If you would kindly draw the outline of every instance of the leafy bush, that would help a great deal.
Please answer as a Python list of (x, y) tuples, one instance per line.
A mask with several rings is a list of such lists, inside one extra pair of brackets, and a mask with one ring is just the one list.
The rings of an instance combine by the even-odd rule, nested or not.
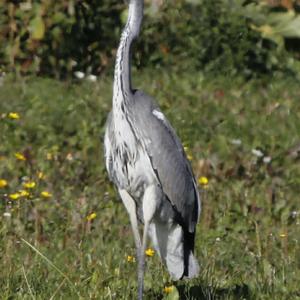
[[(255, 70), (260, 71), (264, 71), (266, 58), (268, 54), (267, 47), (263, 43), (259, 34), (251, 30), (247, 25), (247, 21), (230, 5), (230, 1), (207, 1), (204, 6), (200, 3), (196, 4), (192, 4), (185, 1), (177, 1), (175, 6), (165, 5), (162, 12), (163, 20), (158, 20), (152, 25), (157, 28), (149, 34), (146, 28), (143, 44), (149, 47), (145, 42), (145, 40), (156, 42), (158, 41), (162, 55), (158, 56), (158, 60), (173, 64), (177, 61), (187, 69), (195, 67), (199, 69), (204, 69), (210, 71), (225, 71), (235, 72), (242, 71), (245, 73)], [(167, 27), (165, 24), (171, 24)]]
[(23, 72), (36, 72), (60, 75), (67, 73), (76, 67), (82, 69), (98, 72), (107, 65), (107, 57), (111, 56), (111, 51), (116, 45), (121, 25), (120, 12), (123, 7), (119, 5), (119, 0), (96, 1), (74, 1), (70, 0), (58, 1), (35, 1), (31, 2), (17, 3), (6, 1), (0, 4), (1, 22), (0, 36), (1, 40), (0, 53), (1, 64), (10, 69), (19, 69)]
[[(252, 3), (245, 4), (244, 0), (225, 0), (209, 1), (193, 0), (187, 1), (178, 0), (174, 1), (167, 1), (162, 7), (161, 18), (146, 18), (145, 28), (139, 45), (144, 53), (158, 46), (160, 53), (154, 52), (150, 53), (150, 57), (154, 63), (165, 63), (171, 65), (177, 65), (186, 69), (194, 68), (217, 73), (221, 73), (233, 75), (237, 73), (249, 76), (281, 70), (297, 71), (288, 62), (293, 58), (286, 51), (284, 47), (279, 48), (274, 36), (283, 45), (286, 37), (300, 37), (300, 29), (297, 25), (300, 19), (291, 17), (289, 13), (272, 13), (272, 7), (264, 5)], [(290, 34), (285, 36), (287, 32), (275, 30), (283, 24), (280, 18), (284, 19)], [(264, 35), (260, 28), (265, 28), (266, 24), (272, 29), (273, 35)], [(274, 15), (278, 17), (274, 25)], [(148, 63), (142, 60), (143, 65)], [(273, 24), (267, 23), (273, 20)], [(300, 46), (297, 52), (300, 53)]]
[[(180, 70), (189, 70), (193, 69), (229, 75), (241, 74), (247, 77), (276, 71), (276, 70), (296, 72), (299, 67), (299, 43), (289, 43), (293, 52), (293, 57), (285, 49), (286, 38), (300, 38), (299, 18), (290, 7), (288, 12), (274, 12), (274, 8), (254, 1), (236, 0), (219, 0), (213, 1), (191, 0), (166, 1), (155, 9), (150, 5), (146, 5), (145, 18), (142, 34), (135, 48), (135, 64), (140, 67), (149, 66), (172, 66)], [(24, 73), (31, 72), (60, 76), (64, 76), (78, 70), (90, 73), (97, 73), (112, 68), (120, 33), (126, 19), (124, 12), (126, 4), (119, 0), (106, 0), (78, 1), (66, 0), (53, 2), (49, 0), (40, 1), (36, 0), (31, 2), (5, 1), (0, 5), (0, 26), (0, 63), (4, 69), (20, 71)]]

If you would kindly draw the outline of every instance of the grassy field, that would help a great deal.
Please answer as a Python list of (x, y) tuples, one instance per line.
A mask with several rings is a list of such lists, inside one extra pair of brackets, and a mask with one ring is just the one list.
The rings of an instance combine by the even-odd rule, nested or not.
[[(145, 72), (135, 76), (136, 85), (155, 97), (181, 137), (197, 178), (206, 177), (209, 183), (199, 182), (202, 197), (203, 209), (197, 231), (196, 253), (201, 265), (200, 277), (190, 281), (172, 282), (156, 254), (147, 258), (146, 299), (300, 299), (300, 162), (296, 147), (300, 142), (300, 85), (290, 80), (246, 83), (238, 80), (205, 80), (198, 73), (188, 76), (154, 72), (153, 76)], [(1, 299), (134, 299), (136, 295), (136, 268), (134, 244), (126, 212), (105, 172), (103, 153), (104, 124), (111, 105), (111, 80), (103, 78), (96, 83), (84, 81), (73, 83), (59, 82), (51, 79), (31, 78), (16, 81), (8, 77), (0, 85), (0, 281)]]

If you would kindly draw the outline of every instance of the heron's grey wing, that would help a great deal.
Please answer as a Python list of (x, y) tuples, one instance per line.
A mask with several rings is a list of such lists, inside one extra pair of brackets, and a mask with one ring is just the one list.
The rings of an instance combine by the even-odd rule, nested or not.
[(179, 214), (183, 221), (186, 229), (191, 232), (194, 232), (196, 224), (198, 220), (200, 209), (199, 196), (192, 171), (179, 139), (171, 126), (151, 97), (145, 94), (141, 91), (136, 91), (134, 95), (134, 105), (132, 105), (134, 122), (138, 125), (139, 131), (138, 135), (145, 141), (146, 149), (154, 169), (162, 186), (164, 194), (166, 195)]

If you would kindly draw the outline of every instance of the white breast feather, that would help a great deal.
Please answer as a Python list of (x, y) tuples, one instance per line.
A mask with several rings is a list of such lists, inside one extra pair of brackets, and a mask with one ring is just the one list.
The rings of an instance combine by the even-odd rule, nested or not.
[(126, 144), (129, 149), (129, 150), (132, 155), (136, 151), (135, 142), (135, 138), (131, 128), (123, 113), (119, 111), (118, 112), (114, 112), (114, 124), (115, 128), (114, 129), (116, 136), (117, 144), (120, 145)]
[(105, 155), (106, 169), (109, 170), (109, 164), (111, 152), (111, 143), (109, 139), (109, 135), (108, 128), (105, 133), (104, 142), (105, 148), (104, 146), (105, 150)]

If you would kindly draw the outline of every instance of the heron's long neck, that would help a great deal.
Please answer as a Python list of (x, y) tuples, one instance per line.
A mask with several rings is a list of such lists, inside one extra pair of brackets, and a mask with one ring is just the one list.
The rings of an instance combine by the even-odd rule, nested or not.
[(130, 67), (131, 51), (131, 45), (133, 40), (137, 38), (139, 34), (143, 16), (143, 0), (130, 0), (129, 6), (129, 10), (127, 23), (122, 33), (119, 46), (118, 48), (115, 66), (114, 80), (113, 95), (113, 107), (120, 106), (122, 102), (126, 102), (126, 99), (131, 99), (130, 95), (132, 94), (131, 83), (131, 71)]

